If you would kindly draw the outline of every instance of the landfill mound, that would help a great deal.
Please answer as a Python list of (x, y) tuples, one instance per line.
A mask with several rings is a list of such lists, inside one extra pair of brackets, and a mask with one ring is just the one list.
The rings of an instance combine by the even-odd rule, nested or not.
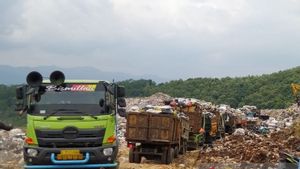
[(127, 111), (129, 111), (131, 107), (136, 107), (140, 108), (145, 107), (148, 105), (164, 105), (164, 101), (166, 100), (170, 100), (172, 97), (166, 94), (160, 92), (155, 94), (154, 94), (148, 97), (142, 97), (132, 98), (128, 98), (126, 99), (127, 107)]
[(23, 157), (22, 155), (23, 151), (23, 147), (25, 136), (25, 134), (23, 130), (19, 129), (11, 129), (13, 130), (9, 131), (0, 130), (0, 168), (7, 169), (13, 169), (20, 168), (23, 164)]
[(200, 153), (198, 161), (201, 163), (227, 163), (231, 162), (240, 163), (244, 162), (253, 163), (277, 163), (279, 160), (279, 151), (287, 151), (292, 153), (296, 153), (295, 149), (296, 150), (300, 144), (300, 140), (294, 136), (289, 134), (292, 132), (288, 129), (286, 129), (271, 134), (266, 136), (259, 135), (248, 131), (246, 131), (244, 135), (238, 134), (234, 134), (227, 137), (223, 140), (216, 141), (213, 148), (208, 148), (200, 151)]
[[(266, 126), (269, 132), (267, 133), (259, 133), (255, 130), (251, 130), (240, 128), (236, 130), (234, 134), (228, 135), (224, 138), (214, 142), (213, 147), (203, 147), (203, 149), (189, 152), (184, 156), (180, 156), (173, 164), (167, 166), (163, 165), (163, 168), (197, 168), (201, 166), (201, 168), (210, 168), (214, 167), (219, 168), (265, 168), (276, 168), (279, 162), (281, 152), (286, 152), (300, 157), (300, 122), (296, 122), (300, 120), (300, 110), (296, 103), (287, 109), (279, 109), (261, 110), (259, 115), (266, 115), (271, 117), (267, 120), (259, 120), (262, 126)], [(205, 110), (212, 111), (217, 109), (232, 113), (238, 116), (244, 114), (251, 109), (256, 108), (255, 106), (245, 106), (241, 108), (235, 109), (227, 105), (213, 105), (212, 103), (203, 101), (198, 101), (201, 106), (205, 108)], [(153, 161), (142, 160), (142, 164), (134, 164), (128, 163), (127, 157), (124, 152), (129, 152), (125, 149), (121, 149), (126, 156), (119, 157), (122, 159), (121, 168), (151, 168), (151, 164), (159, 168), (160, 165)], [(140, 98), (128, 100), (128, 105), (135, 106), (139, 108), (149, 105), (157, 105), (158, 102), (162, 106), (164, 98), (157, 102), (154, 97), (149, 97), (147, 98)], [(122, 126), (126, 128), (126, 120), (124, 120)], [(170, 96), (165, 98), (172, 99)], [(126, 108), (132, 110), (129, 106)], [(126, 132), (124, 128), (122, 132)]]

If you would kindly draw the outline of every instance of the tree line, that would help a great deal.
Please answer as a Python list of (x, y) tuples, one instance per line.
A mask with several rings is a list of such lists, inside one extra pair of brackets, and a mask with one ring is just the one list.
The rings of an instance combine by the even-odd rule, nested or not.
[(185, 80), (175, 80), (164, 83), (157, 84), (153, 81), (144, 79), (138, 80), (128, 80), (118, 83), (126, 87), (126, 93), (128, 97), (139, 97), (148, 96), (158, 92), (162, 92), (170, 95), (174, 97), (190, 97), (212, 102), (216, 104), (227, 104), (233, 107), (241, 107), (244, 105), (255, 105), (259, 108), (264, 109), (279, 109), (288, 107), (293, 103), (295, 99), (292, 94), (290, 84), (293, 83), (300, 83), (300, 67), (274, 73), (257, 76), (236, 77), (212, 78), (192, 78)]
[(15, 92), (16, 86), (12, 86), (0, 85), (0, 121), (5, 123), (6, 124), (12, 123), (14, 126), (22, 126), (25, 124), (26, 118), (25, 116), (22, 117), (17, 115), (17, 114), (15, 111), (15, 105), (16, 101)]
[[(139, 80), (131, 80), (133, 79), (117, 82), (121, 85), (125, 86), (127, 97), (143, 97), (151, 95), (158, 92), (162, 92), (174, 97), (189, 97), (209, 101), (215, 104), (227, 104), (233, 107), (241, 107), (244, 105), (255, 105), (261, 109), (271, 109), (286, 108), (292, 104), (295, 99), (292, 94), (290, 86), (291, 83), (300, 83), (300, 67), (265, 75), (256, 76), (236, 77), (214, 78), (192, 78), (184, 80), (180, 79), (158, 84), (152, 80), (141, 79)], [(17, 114), (14, 110), (15, 104), (15, 92), (16, 86), (12, 86), (0, 85), (0, 121), (8, 123), (12, 123), (18, 126), (25, 124), (26, 118), (25, 116), (21, 117), (17, 116)]]

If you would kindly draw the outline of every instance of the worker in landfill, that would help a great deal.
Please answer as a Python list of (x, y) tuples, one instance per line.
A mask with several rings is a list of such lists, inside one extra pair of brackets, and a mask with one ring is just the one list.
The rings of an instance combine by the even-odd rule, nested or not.
[(202, 128), (200, 128), (199, 131), (199, 136), (198, 136), (201, 143), (204, 143), (205, 141), (205, 130)]
[(11, 124), (7, 125), (0, 121), (0, 131), (2, 129), (3, 130), (10, 131), (13, 127)]

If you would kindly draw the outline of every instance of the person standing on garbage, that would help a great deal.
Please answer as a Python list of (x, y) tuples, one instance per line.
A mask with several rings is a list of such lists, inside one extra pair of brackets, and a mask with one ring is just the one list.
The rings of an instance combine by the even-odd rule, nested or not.
[(199, 136), (198, 136), (201, 143), (204, 144), (205, 140), (205, 130), (202, 128), (200, 128), (199, 131)]

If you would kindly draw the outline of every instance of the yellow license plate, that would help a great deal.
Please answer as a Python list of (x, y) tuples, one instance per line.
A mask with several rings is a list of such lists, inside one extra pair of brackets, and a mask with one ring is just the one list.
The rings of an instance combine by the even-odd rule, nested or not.
[(57, 159), (60, 160), (81, 160), (83, 159), (83, 155), (81, 154), (79, 150), (61, 150), (60, 154), (57, 155)]

